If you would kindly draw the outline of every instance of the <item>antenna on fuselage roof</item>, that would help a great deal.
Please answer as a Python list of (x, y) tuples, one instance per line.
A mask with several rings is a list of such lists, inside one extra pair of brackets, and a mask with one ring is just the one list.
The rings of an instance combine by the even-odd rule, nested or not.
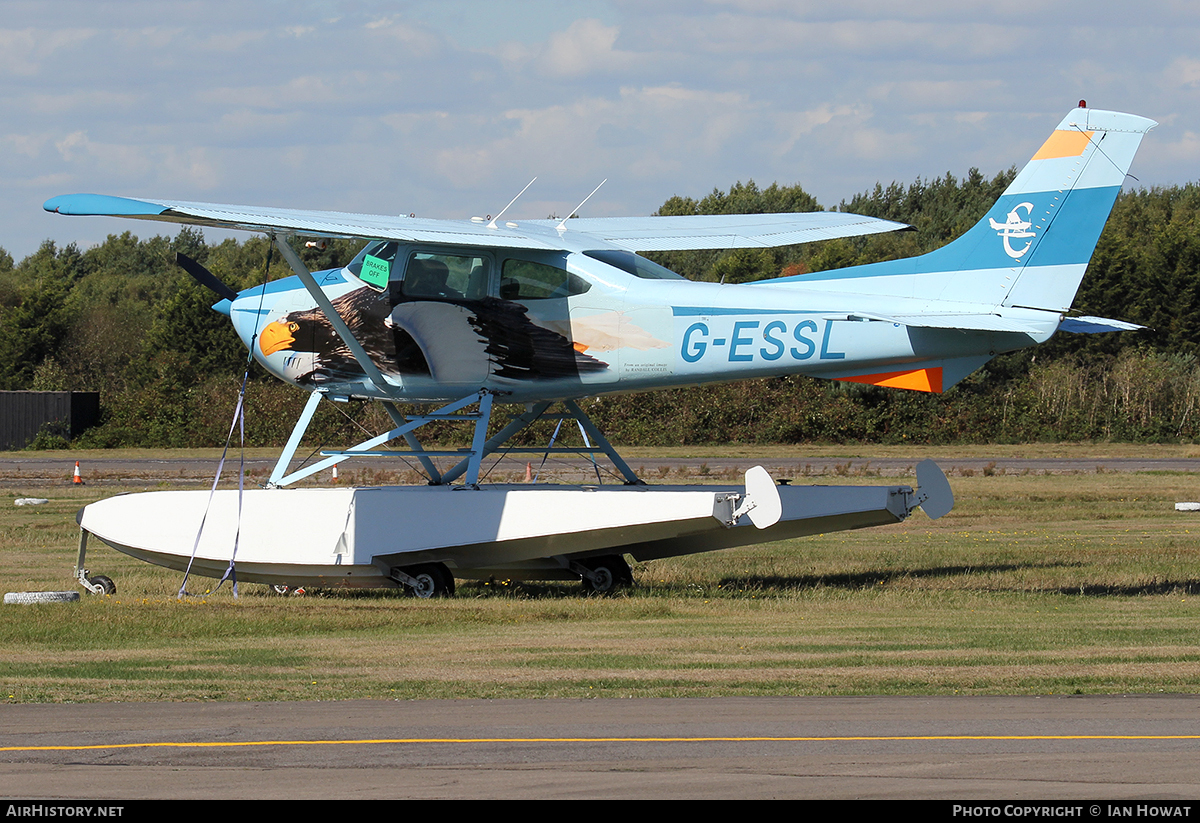
[[(536, 181), (537, 177), (535, 176), (495, 217), (490, 220), (487, 227), (493, 229), (498, 228), (497, 223), (499, 219), (518, 198)], [(482, 222), (482, 218), (472, 218), (473, 221)]]
[(577, 206), (573, 209), (571, 209), (556, 228), (560, 233), (566, 230), (566, 223), (572, 214), (575, 214), (607, 181), (606, 177), (586, 198)]

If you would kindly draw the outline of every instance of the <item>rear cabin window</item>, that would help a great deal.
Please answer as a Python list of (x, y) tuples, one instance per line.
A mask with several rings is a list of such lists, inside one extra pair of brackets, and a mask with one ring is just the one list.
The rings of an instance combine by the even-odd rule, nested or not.
[(649, 279), (685, 280), (684, 277), (646, 258), (632, 252), (621, 250), (594, 250), (583, 252), (585, 256), (598, 260), (639, 278)]
[(564, 298), (586, 293), (592, 285), (582, 278), (563, 269), (542, 263), (515, 259), (508, 259), (503, 264), (499, 295), (502, 299), (515, 300), (526, 300)]

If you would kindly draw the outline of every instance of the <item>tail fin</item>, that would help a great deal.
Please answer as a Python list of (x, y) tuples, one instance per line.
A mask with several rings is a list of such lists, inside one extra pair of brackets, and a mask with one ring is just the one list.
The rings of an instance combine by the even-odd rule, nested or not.
[(1068, 310), (1143, 135), (1157, 124), (1151, 120), (1131, 114), (1079, 108), (1069, 113), (980, 222), (954, 242), (923, 256), (795, 277), (808, 284), (815, 280), (856, 278), (855, 292), (1054, 311)]

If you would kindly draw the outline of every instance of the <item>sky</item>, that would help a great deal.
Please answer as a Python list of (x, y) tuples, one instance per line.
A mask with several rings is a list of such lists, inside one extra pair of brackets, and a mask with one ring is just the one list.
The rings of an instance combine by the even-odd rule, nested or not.
[(1133, 165), (1131, 186), (1163, 186), (1200, 181), (1200, 3), (1193, 1), (924, 0), (920, 4), (866, 0), (519, 0), (478, 2), (381, 0), (0, 0), (0, 243), (18, 262), (48, 239), (85, 248), (127, 230), (142, 238), (176, 228), (113, 218), (75, 218), (46, 214), (40, 204), (58, 194), (89, 192), (127, 196), (462, 219), (496, 213), (534, 177), (538, 179), (505, 216), (510, 219), (565, 215), (603, 180), (607, 181), (580, 213), (587, 216), (649, 215), (672, 195), (699, 197), (737, 182), (799, 184), (828, 208), (874, 187), (979, 170), (989, 176), (1026, 161), (1077, 100), (1158, 120)]

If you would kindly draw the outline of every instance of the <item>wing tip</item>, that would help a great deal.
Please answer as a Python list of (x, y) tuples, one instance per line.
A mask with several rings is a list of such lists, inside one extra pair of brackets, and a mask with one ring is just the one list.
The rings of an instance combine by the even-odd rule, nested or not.
[(77, 194), (60, 195), (49, 199), (43, 205), (44, 210), (51, 213), (67, 215), (117, 216), (157, 216), (168, 210), (166, 206), (149, 202), (116, 196), (81, 193)]

